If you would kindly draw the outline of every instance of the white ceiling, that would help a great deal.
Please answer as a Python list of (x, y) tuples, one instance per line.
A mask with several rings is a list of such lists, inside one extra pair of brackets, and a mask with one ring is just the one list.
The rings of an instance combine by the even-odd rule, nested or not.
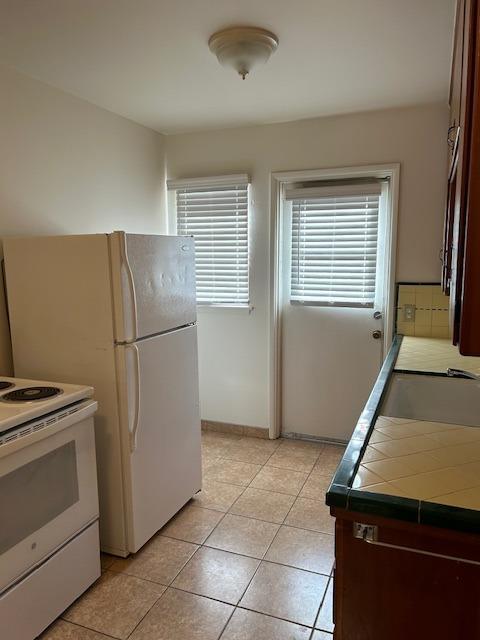
[[(40, 80), (164, 133), (169, 133), (293, 120), (318, 116), (441, 101), (446, 101), (448, 83), (455, 0), (0, 0), (0, 61)], [(217, 29), (237, 24), (261, 26), (274, 31), (280, 39), (279, 48), (267, 65), (258, 68), (243, 82), (233, 71), (221, 67), (206, 45), (209, 37)]]

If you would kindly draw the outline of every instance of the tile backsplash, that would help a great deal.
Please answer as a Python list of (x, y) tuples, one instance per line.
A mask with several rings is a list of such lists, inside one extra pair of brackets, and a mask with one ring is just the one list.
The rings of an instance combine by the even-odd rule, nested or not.
[(443, 293), (440, 285), (424, 284), (398, 284), (396, 330), (400, 334), (410, 336), (445, 338), (450, 338), (449, 319), (449, 297)]

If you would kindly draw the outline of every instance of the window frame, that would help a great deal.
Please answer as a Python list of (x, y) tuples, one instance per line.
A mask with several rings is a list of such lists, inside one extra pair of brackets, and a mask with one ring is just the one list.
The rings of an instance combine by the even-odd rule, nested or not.
[(177, 235), (177, 190), (188, 188), (207, 188), (212, 189), (231, 186), (246, 185), (247, 190), (247, 301), (237, 303), (233, 302), (197, 301), (197, 309), (202, 312), (220, 310), (245, 311), (252, 312), (254, 308), (251, 303), (251, 236), (250, 232), (251, 224), (251, 182), (248, 174), (230, 174), (226, 175), (201, 177), (173, 180), (167, 180), (167, 208), (168, 212), (167, 225), (168, 233)]
[[(292, 299), (292, 283), (293, 255), (292, 251), (293, 233), (293, 206), (296, 201), (301, 200), (328, 198), (334, 198), (336, 195), (327, 195), (332, 186), (342, 188), (343, 180), (329, 181), (325, 184), (314, 182), (318, 186), (313, 189), (306, 187), (302, 189), (296, 190), (296, 198), (292, 195), (285, 199), (284, 203), (285, 213), (288, 213), (290, 238), (288, 250), (290, 251), (289, 268), (289, 279), (288, 296), (290, 305), (326, 307), (331, 308), (337, 307), (344, 308), (375, 308), (378, 297), (375, 293), (379, 281), (381, 282), (380, 274), (383, 273), (385, 261), (384, 226), (388, 194), (388, 185), (389, 179), (372, 179), (366, 180), (348, 181), (352, 192), (358, 187), (358, 195), (367, 197), (371, 194), (366, 193), (375, 181), (379, 183), (378, 204), (378, 218), (376, 228), (374, 294), (372, 300), (365, 302), (350, 300), (306, 299)], [(336, 197), (350, 197), (344, 195), (340, 195)]]

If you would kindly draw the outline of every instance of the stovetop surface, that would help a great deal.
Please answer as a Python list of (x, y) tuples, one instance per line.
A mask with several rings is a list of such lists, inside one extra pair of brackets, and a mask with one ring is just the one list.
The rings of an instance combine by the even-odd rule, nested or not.
[(6, 377), (2, 376), (0, 380), (0, 432), (79, 401), (93, 396), (93, 387), (63, 383)]

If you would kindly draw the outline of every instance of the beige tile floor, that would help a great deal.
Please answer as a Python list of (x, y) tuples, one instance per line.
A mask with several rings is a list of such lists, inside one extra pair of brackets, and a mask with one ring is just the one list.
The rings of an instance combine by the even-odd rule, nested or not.
[(325, 491), (343, 451), (342, 447), (287, 440), (272, 441), (206, 431), (202, 436), (203, 449), (204, 488), (141, 551), (125, 560), (102, 555), (102, 577), (41, 636), (41, 640), (242, 640), (332, 640), (332, 573), (334, 554), (333, 521), (324, 502)]

